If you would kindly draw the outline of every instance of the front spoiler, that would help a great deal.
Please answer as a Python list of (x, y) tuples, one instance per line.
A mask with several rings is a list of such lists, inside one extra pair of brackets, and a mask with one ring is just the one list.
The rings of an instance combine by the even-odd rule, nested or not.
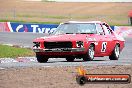
[(35, 52), (81, 52), (85, 51), (85, 48), (60, 48), (48, 49), (42, 49), (36, 48), (32, 50)]

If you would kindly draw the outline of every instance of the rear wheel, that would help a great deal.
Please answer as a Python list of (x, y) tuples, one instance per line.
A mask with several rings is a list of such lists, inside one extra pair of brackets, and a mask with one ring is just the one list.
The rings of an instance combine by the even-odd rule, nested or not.
[(118, 60), (119, 58), (120, 50), (120, 46), (118, 45), (116, 45), (112, 53), (109, 57), (110, 60)]
[(68, 57), (66, 58), (67, 62), (73, 62), (75, 58), (73, 57)]
[(49, 58), (45, 57), (42, 55), (36, 55), (37, 59), (38, 62), (43, 63), (47, 62)]
[(90, 45), (87, 53), (83, 58), (84, 61), (90, 61), (94, 59), (94, 53), (95, 53), (94, 49), (94, 45)]

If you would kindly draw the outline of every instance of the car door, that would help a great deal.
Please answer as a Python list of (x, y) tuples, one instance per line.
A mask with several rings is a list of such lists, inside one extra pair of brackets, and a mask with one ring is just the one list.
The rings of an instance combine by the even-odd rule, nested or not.
[(96, 24), (97, 34), (96, 38), (97, 40), (97, 45), (95, 47), (95, 55), (98, 56), (103, 56), (108, 55), (109, 51), (109, 47), (112, 40), (111, 41), (110, 35), (106, 32), (108, 32), (106, 27), (103, 25), (99, 23)]
[[(113, 42), (113, 38), (110, 27), (105, 23), (103, 23), (102, 26), (105, 34), (104, 37), (105, 42), (102, 42), (102, 48), (102, 52), (101, 53), (105, 55), (109, 55), (110, 54), (112, 49), (114, 46)], [(105, 51), (103, 51), (104, 50), (105, 48)]]
[(97, 23), (96, 26), (97, 33), (96, 38), (97, 43), (95, 45), (95, 56), (105, 56), (102, 54), (105, 54), (107, 46), (107, 41), (105, 37), (105, 32), (101, 24), (99, 23)]

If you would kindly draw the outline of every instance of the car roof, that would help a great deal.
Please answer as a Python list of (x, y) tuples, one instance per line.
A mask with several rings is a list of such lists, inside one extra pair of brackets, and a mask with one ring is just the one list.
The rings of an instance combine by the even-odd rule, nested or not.
[(66, 23), (103, 23), (100, 21), (69, 21), (67, 22), (63, 22)]

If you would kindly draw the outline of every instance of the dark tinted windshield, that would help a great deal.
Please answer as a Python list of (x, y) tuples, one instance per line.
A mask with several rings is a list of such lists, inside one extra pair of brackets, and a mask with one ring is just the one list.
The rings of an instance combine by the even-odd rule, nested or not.
[(55, 34), (78, 34), (76, 33), (84, 34), (82, 33), (86, 34), (84, 33), (95, 34), (96, 32), (96, 27), (94, 23), (67, 23), (59, 25), (56, 31), (55, 30)]

